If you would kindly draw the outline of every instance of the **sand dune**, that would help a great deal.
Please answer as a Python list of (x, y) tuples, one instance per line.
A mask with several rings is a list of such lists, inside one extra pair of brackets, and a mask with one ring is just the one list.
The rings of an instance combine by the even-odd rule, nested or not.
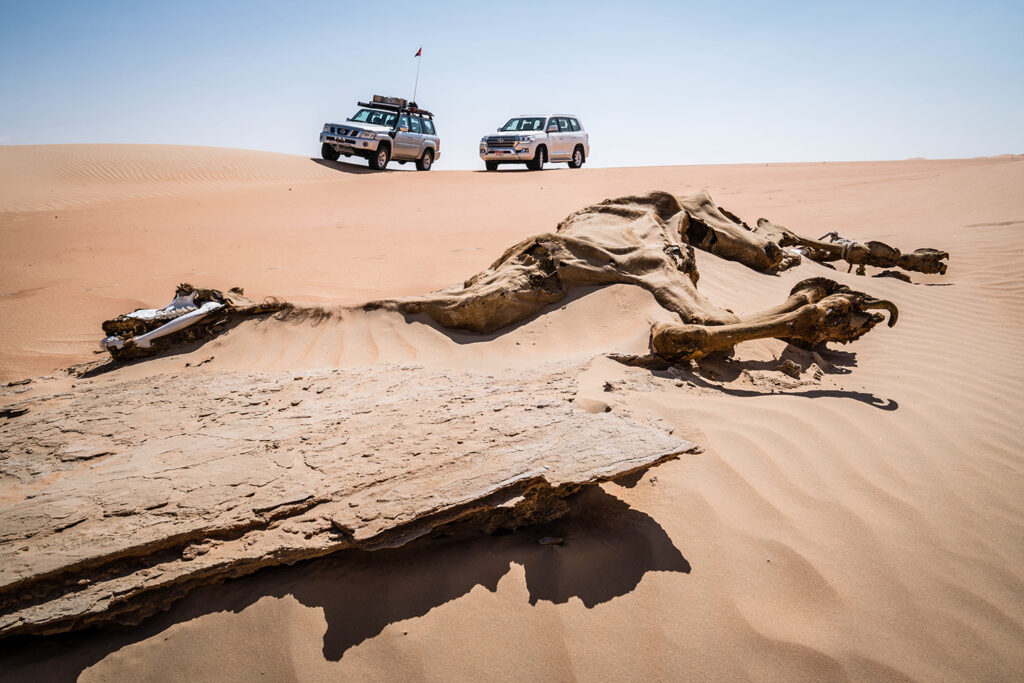
[(197, 193), (205, 189), (221, 190), (238, 186), (304, 182), (329, 179), (332, 175), (328, 169), (310, 163), (301, 157), (256, 151), (161, 145), (55, 145), (51, 146), (12, 146), (3, 148), (0, 169), (0, 211), (47, 211), (113, 200), (149, 198)]
[[(655, 373), (597, 357), (579, 379), (580, 393), (658, 420), (706, 450), (652, 470), (631, 488), (610, 484), (578, 501), (573, 515), (551, 526), (504, 537), (435, 542), (390, 552), (307, 563), (200, 590), (141, 626), (88, 631), (68, 638), (29, 641), (5, 653), (3, 668), (20, 678), (81, 676), (85, 680), (140, 678), (412, 678), (817, 679), (1013, 680), (1024, 671), (1024, 446), (1018, 421), (1024, 399), (1020, 340), (1024, 334), (1024, 158), (621, 169), (492, 174), (460, 172), (361, 174), (299, 158), (222, 150), (98, 146), (78, 148), (0, 148), (0, 175), (25, 183), (20, 194), (4, 182), (0, 203), (2, 380), (33, 376), (91, 358), (101, 320), (138, 306), (163, 305), (181, 279), (334, 307), (443, 288), (483, 269), (509, 244), (552, 227), (571, 211), (608, 197), (663, 188), (681, 194), (707, 188), (721, 205), (749, 220), (763, 215), (810, 236), (829, 231), (906, 247), (934, 246), (951, 252), (947, 275), (913, 275), (914, 283), (858, 276), (808, 263), (774, 277), (698, 252), (699, 289), (716, 303), (743, 314), (774, 306), (800, 279), (824, 274), (899, 305), (900, 322), (816, 358), (774, 339), (741, 345), (734, 359), (703, 362), (695, 372)], [(152, 375), (290, 370), (414, 362), (436, 369), (473, 367), (501, 380), (503, 369), (645, 349), (650, 322), (667, 314), (637, 287), (618, 286), (581, 292), (510, 330), (485, 336), (447, 332), (424, 318), (340, 308), (330, 319), (252, 320), (195, 349), (129, 366), (113, 374), (122, 379)], [(45, 391), (108, 380), (55, 377), (5, 389), (4, 404)], [(797, 381), (773, 371), (780, 357), (809, 368)], [(553, 533), (567, 539), (563, 546), (539, 546), (535, 540)], [(40, 192), (45, 177), (55, 199)]]

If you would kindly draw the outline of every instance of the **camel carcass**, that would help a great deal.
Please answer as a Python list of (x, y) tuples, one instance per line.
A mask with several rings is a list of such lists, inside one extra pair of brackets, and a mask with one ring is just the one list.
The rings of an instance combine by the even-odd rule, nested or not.
[[(651, 354), (669, 362), (699, 358), (747, 340), (775, 337), (810, 346), (831, 341), (845, 343), (857, 339), (886, 318), (875, 311), (888, 310), (890, 327), (897, 321), (897, 308), (892, 302), (876, 299), (826, 278), (812, 278), (798, 283), (781, 306), (742, 318), (712, 303), (697, 290), (698, 273), (694, 256), (694, 247), (765, 273), (776, 273), (799, 264), (802, 255), (790, 246), (813, 243), (763, 219), (754, 230), (726, 210), (717, 206), (706, 192), (680, 198), (662, 191), (608, 200), (573, 213), (549, 233), (538, 234), (511, 247), (487, 269), (455, 287), (422, 296), (373, 302), (366, 307), (394, 309), (405, 314), (425, 313), (443, 326), (488, 333), (515, 323), (564, 298), (574, 287), (621, 283), (639, 286), (651, 292), (659, 304), (679, 316), (681, 323), (656, 325), (651, 332)], [(903, 262), (925, 272), (937, 272), (945, 252), (918, 249), (919, 259)], [(858, 249), (846, 248), (846, 257), (862, 260)]]
[[(862, 272), (866, 266), (895, 267), (925, 273), (945, 273), (947, 252), (922, 248), (908, 254), (877, 241), (862, 243), (835, 237), (830, 241), (809, 239), (762, 218), (752, 227), (714, 202), (706, 191), (683, 197), (656, 191), (645, 195), (611, 199), (570, 214), (554, 231), (536, 235), (511, 246), (489, 268), (457, 286), (427, 295), (369, 302), (363, 308), (396, 310), (404, 314), (426, 313), (444, 327), (490, 333), (514, 324), (563, 299), (574, 287), (623, 283), (639, 286), (651, 292), (660, 305), (678, 316), (682, 324), (657, 324), (651, 332), (651, 355), (672, 362), (698, 358), (747, 340), (774, 337), (809, 346), (831, 341), (845, 343), (855, 340), (884, 319), (876, 310), (888, 310), (890, 327), (897, 321), (897, 307), (823, 277), (798, 282), (783, 305), (742, 318), (708, 300), (696, 287), (699, 277), (694, 256), (694, 248), (740, 263), (759, 272), (777, 273), (800, 264), (802, 256), (823, 263), (843, 259)], [(276, 299), (257, 303), (245, 298), (237, 287), (225, 293), (181, 285), (167, 308), (132, 312), (102, 324), (107, 336), (100, 344), (117, 359), (149, 355), (172, 344), (215, 334), (225, 327), (230, 314), (254, 315), (295, 308)]]

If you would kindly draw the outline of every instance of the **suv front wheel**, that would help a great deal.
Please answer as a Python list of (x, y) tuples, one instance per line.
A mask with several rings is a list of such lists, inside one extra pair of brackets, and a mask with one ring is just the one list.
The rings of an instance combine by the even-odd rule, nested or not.
[(368, 161), (370, 168), (381, 171), (385, 169), (390, 159), (390, 146), (386, 144), (380, 144), (376, 152), (370, 157)]
[(579, 169), (585, 161), (585, 155), (582, 146), (578, 146), (574, 149), (572, 158), (568, 163), (569, 168), (575, 169)]
[(421, 158), (416, 161), (416, 168), (420, 171), (428, 171), (431, 169), (433, 160), (434, 152), (430, 149), (426, 149)]
[(527, 163), (528, 169), (537, 171), (543, 170), (547, 155), (545, 147), (542, 146), (538, 148), (534, 159)]
[(337, 161), (339, 159), (340, 153), (327, 143), (323, 143), (321, 152), (322, 156), (325, 160), (333, 161)]

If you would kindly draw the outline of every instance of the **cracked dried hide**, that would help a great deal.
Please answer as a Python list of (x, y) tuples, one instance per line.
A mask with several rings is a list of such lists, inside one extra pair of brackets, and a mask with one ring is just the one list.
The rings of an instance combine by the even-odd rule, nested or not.
[[(134, 624), (197, 586), (346, 549), (370, 550), (400, 546), (459, 520), (486, 532), (554, 519), (568, 511), (564, 498), (588, 485), (634, 473), (695, 449), (695, 445), (618, 413), (593, 414), (575, 404), (580, 365), (562, 364), (512, 373), (500, 388), (484, 373), (430, 371), (418, 366), (389, 365), (308, 372), (299, 383), (291, 373), (245, 373), (149, 377), (79, 388), (75, 393), (36, 397), (15, 430), (0, 430), (0, 473), (31, 490), (33, 495), (0, 503), (0, 635), (54, 633), (110, 620)], [(202, 405), (202, 416), (182, 429), (182, 416), (194, 413)]]

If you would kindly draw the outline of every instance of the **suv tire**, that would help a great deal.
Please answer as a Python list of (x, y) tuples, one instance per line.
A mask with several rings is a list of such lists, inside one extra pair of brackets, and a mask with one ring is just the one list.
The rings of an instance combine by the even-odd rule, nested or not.
[(487, 171), (496, 171), (499, 165), (498, 162), (492, 161), (485, 161), (485, 167)]
[(431, 170), (434, 154), (431, 149), (426, 149), (421, 158), (416, 161), (416, 167), (418, 171), (427, 171)]
[(571, 159), (568, 163), (569, 168), (578, 169), (582, 166), (585, 161), (585, 154), (582, 145), (577, 145), (573, 152), (573, 155)]
[(374, 170), (384, 171), (390, 159), (391, 151), (390, 146), (386, 144), (380, 144), (376, 152), (371, 155), (368, 160), (369, 167)]
[(322, 144), (321, 154), (323, 159), (331, 161), (336, 161), (340, 158), (340, 153), (327, 143)]
[(546, 147), (540, 146), (537, 150), (535, 158), (527, 163), (528, 169), (538, 171), (543, 170), (544, 164), (547, 156)]

